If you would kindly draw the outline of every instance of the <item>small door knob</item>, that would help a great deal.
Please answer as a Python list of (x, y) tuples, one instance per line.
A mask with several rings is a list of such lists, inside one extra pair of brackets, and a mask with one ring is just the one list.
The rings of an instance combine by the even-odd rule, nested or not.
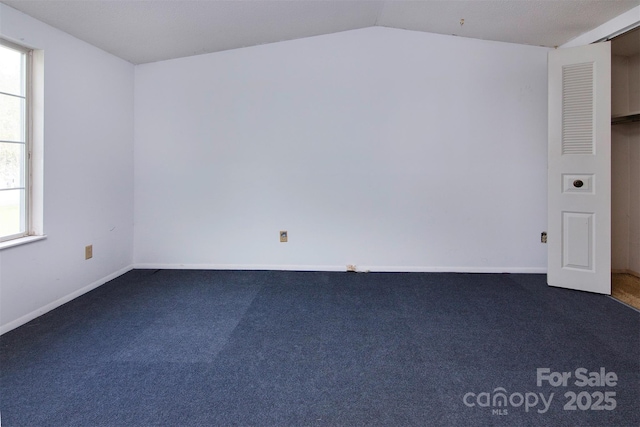
[(577, 188), (581, 188), (584, 184), (583, 181), (578, 179), (573, 181), (573, 186)]

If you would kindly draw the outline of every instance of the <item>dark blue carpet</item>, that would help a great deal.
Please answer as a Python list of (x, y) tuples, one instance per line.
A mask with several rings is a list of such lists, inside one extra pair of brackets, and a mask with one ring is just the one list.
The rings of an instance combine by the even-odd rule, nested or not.
[[(134, 270), (0, 338), (0, 407), (3, 426), (489, 426), (640, 426), (640, 314), (608, 297), (547, 287), (543, 275), (471, 274), (178, 271)], [(566, 386), (537, 385), (537, 368), (549, 368), (551, 372), (570, 372)], [(575, 371), (581, 367), (590, 372), (610, 371), (608, 384), (584, 385)]]

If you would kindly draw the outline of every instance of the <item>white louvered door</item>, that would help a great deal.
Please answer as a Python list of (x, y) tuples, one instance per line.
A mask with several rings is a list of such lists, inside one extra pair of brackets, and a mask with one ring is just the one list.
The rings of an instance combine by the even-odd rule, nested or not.
[(559, 49), (550, 52), (548, 58), (548, 129), (548, 285), (605, 294), (611, 294), (611, 213), (611, 63), (610, 42), (575, 48)]

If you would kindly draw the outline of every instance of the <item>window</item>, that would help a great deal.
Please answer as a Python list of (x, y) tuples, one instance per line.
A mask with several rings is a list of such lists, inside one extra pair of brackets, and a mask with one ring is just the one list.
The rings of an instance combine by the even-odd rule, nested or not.
[(30, 160), (31, 154), (30, 131), (30, 99), (31, 51), (0, 39), (0, 242), (16, 239), (32, 234), (32, 228), (30, 220), (31, 197), (30, 184)]

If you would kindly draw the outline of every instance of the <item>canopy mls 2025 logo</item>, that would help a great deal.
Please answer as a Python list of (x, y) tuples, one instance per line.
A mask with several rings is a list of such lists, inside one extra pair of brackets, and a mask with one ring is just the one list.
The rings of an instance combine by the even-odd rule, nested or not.
[[(617, 404), (615, 391), (607, 389), (617, 386), (618, 380), (617, 374), (602, 367), (596, 371), (591, 371), (581, 366), (573, 371), (553, 371), (549, 368), (536, 368), (536, 387), (550, 386), (563, 391), (564, 401), (561, 397), (555, 400), (561, 403), (563, 410), (571, 411), (604, 410), (610, 411), (615, 409)], [(469, 392), (465, 393), (462, 398), (463, 404), (470, 408), (481, 408), (491, 410), (492, 415), (508, 415), (510, 410), (523, 410), (527, 412), (534, 411), (540, 414), (545, 414), (554, 404), (555, 391), (547, 394), (539, 391), (530, 391), (509, 393), (504, 387), (496, 387), (493, 391)]]

